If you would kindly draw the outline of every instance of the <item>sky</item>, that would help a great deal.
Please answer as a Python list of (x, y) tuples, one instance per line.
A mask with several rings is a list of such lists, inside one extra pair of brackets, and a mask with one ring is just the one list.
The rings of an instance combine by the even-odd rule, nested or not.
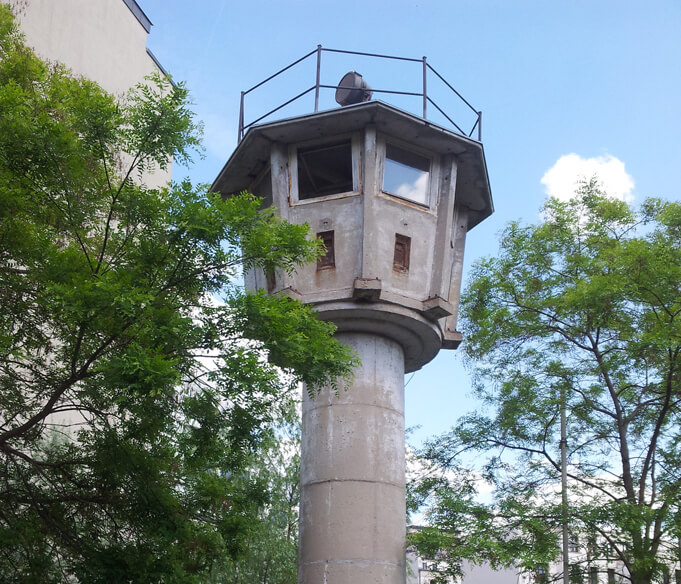
[[(495, 213), (467, 235), (464, 279), (475, 259), (496, 254), (498, 235), (509, 220), (537, 223), (546, 196), (570, 197), (576, 180), (597, 174), (610, 194), (635, 204), (650, 196), (681, 200), (681, 0), (423, 0), (137, 0), (153, 24), (147, 46), (176, 80), (188, 84), (198, 118), (205, 122), (205, 157), (189, 169), (175, 167), (174, 179), (188, 176), (196, 182), (212, 182), (236, 146), (240, 94), (318, 47), (428, 59), (429, 63), (477, 109), (483, 112), (482, 135)], [(406, 425), (414, 429), (407, 440), (416, 446), (428, 437), (449, 430), (460, 416), (479, 407), (471, 392), (471, 380), (458, 351), (443, 351), (430, 363), (406, 379)], [(357, 70), (373, 88), (421, 91), (421, 65), (326, 53), (322, 57), (322, 84), (335, 85), (346, 71)], [(276, 81), (247, 95), (246, 123), (315, 84), (315, 63), (311, 57)], [(435, 82), (429, 88), (438, 103), (468, 129), (475, 119)], [(270, 119), (313, 112), (314, 101), (311, 93)], [(381, 94), (378, 98), (418, 114), (420, 102)], [(322, 97), (320, 109), (336, 107), (329, 89)]]

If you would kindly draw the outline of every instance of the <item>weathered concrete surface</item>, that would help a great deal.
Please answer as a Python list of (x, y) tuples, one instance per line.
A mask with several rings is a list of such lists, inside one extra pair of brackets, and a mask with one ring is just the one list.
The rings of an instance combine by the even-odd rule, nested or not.
[[(303, 401), (299, 584), (404, 584), (405, 497), (403, 375), (427, 364), (442, 347), (455, 349), (462, 338), (456, 327), (465, 238), (468, 231), (493, 211), (482, 144), (380, 102), (370, 102), (251, 127), (211, 188), (226, 195), (258, 184), (269, 173), (272, 187), (265, 189), (270, 204), (286, 219), (297, 224), (307, 223), (313, 233), (324, 234), (330, 250), (327, 264), (299, 266), (294, 275), (279, 271), (269, 275), (257, 269), (246, 274), (246, 286), (274, 293), (284, 293), (314, 307), (320, 318), (337, 325), (337, 337), (357, 349), (363, 363), (352, 386), (336, 397), (327, 391), (313, 400)], [(350, 141), (353, 172), (353, 190), (299, 199), (297, 149), (338, 140)], [(428, 160), (427, 191), (424, 200), (398, 196), (383, 187), (388, 147), (409, 152)]]
[(404, 360), (403, 350), (397, 342), (373, 334), (340, 332), (338, 338), (356, 350), (362, 360), (351, 386), (342, 389), (337, 397), (328, 388), (311, 400), (306, 394), (303, 403), (302, 435), (299, 584), (405, 584), (405, 543), (406, 507), (405, 503)]

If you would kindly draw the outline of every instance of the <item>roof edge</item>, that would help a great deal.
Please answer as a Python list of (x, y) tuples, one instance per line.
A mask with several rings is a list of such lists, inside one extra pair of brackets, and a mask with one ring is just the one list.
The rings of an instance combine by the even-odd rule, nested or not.
[(139, 5), (135, 0), (123, 0), (123, 1), (139, 22), (148, 34), (152, 26), (152, 23)]

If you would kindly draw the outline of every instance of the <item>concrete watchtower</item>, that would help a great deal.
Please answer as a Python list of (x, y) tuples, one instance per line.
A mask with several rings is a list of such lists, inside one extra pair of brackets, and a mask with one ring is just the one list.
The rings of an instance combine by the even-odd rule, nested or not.
[[(300, 584), (397, 584), (405, 582), (405, 487), (404, 374), (421, 368), (443, 348), (456, 348), (461, 340), (456, 324), (466, 232), (493, 212), (482, 143), (469, 137), (437, 125), (423, 118), (379, 101), (361, 101), (354, 105), (251, 126), (215, 181), (212, 189), (226, 195), (247, 189), (259, 195), (291, 223), (307, 223), (326, 245), (327, 254), (315, 264), (302, 267), (292, 276), (254, 271), (246, 275), (247, 286), (290, 295), (314, 306), (321, 318), (336, 323), (338, 339), (356, 349), (362, 361), (353, 383), (337, 396), (328, 390), (311, 400), (304, 394), (302, 440), (299, 576)], [(318, 67), (316, 96), (321, 86)], [(424, 109), (426, 103), (424, 58)]]

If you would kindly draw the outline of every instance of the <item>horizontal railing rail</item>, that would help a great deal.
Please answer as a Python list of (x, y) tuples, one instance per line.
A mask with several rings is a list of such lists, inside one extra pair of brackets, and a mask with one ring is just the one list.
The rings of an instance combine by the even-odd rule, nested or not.
[[(422, 118), (427, 119), (429, 103), (460, 133), (472, 138), (477, 129), (477, 140), (482, 141), (482, 112), (476, 109), (435, 69), (428, 63), (426, 56), (420, 59), (381, 54), (325, 48), (318, 44), (318, 48), (310, 52), (245, 91), (241, 91), (238, 138), (240, 142), (247, 130), (282, 109), (314, 91), (314, 113), (319, 111), (320, 90), (354, 89), (337, 85), (330, 85), (321, 82), (321, 57), (324, 52), (417, 63), (422, 63), (422, 92), (370, 88), (373, 93), (417, 97), (422, 98)], [(289, 70), (313, 56), (316, 55), (316, 73), (315, 84), (248, 123), (245, 123), (245, 99), (253, 91), (265, 85)], [(457, 99), (469, 109), (475, 115), (475, 121), (468, 133), (439, 105), (428, 94), (428, 72), (436, 76), (454, 95)]]

